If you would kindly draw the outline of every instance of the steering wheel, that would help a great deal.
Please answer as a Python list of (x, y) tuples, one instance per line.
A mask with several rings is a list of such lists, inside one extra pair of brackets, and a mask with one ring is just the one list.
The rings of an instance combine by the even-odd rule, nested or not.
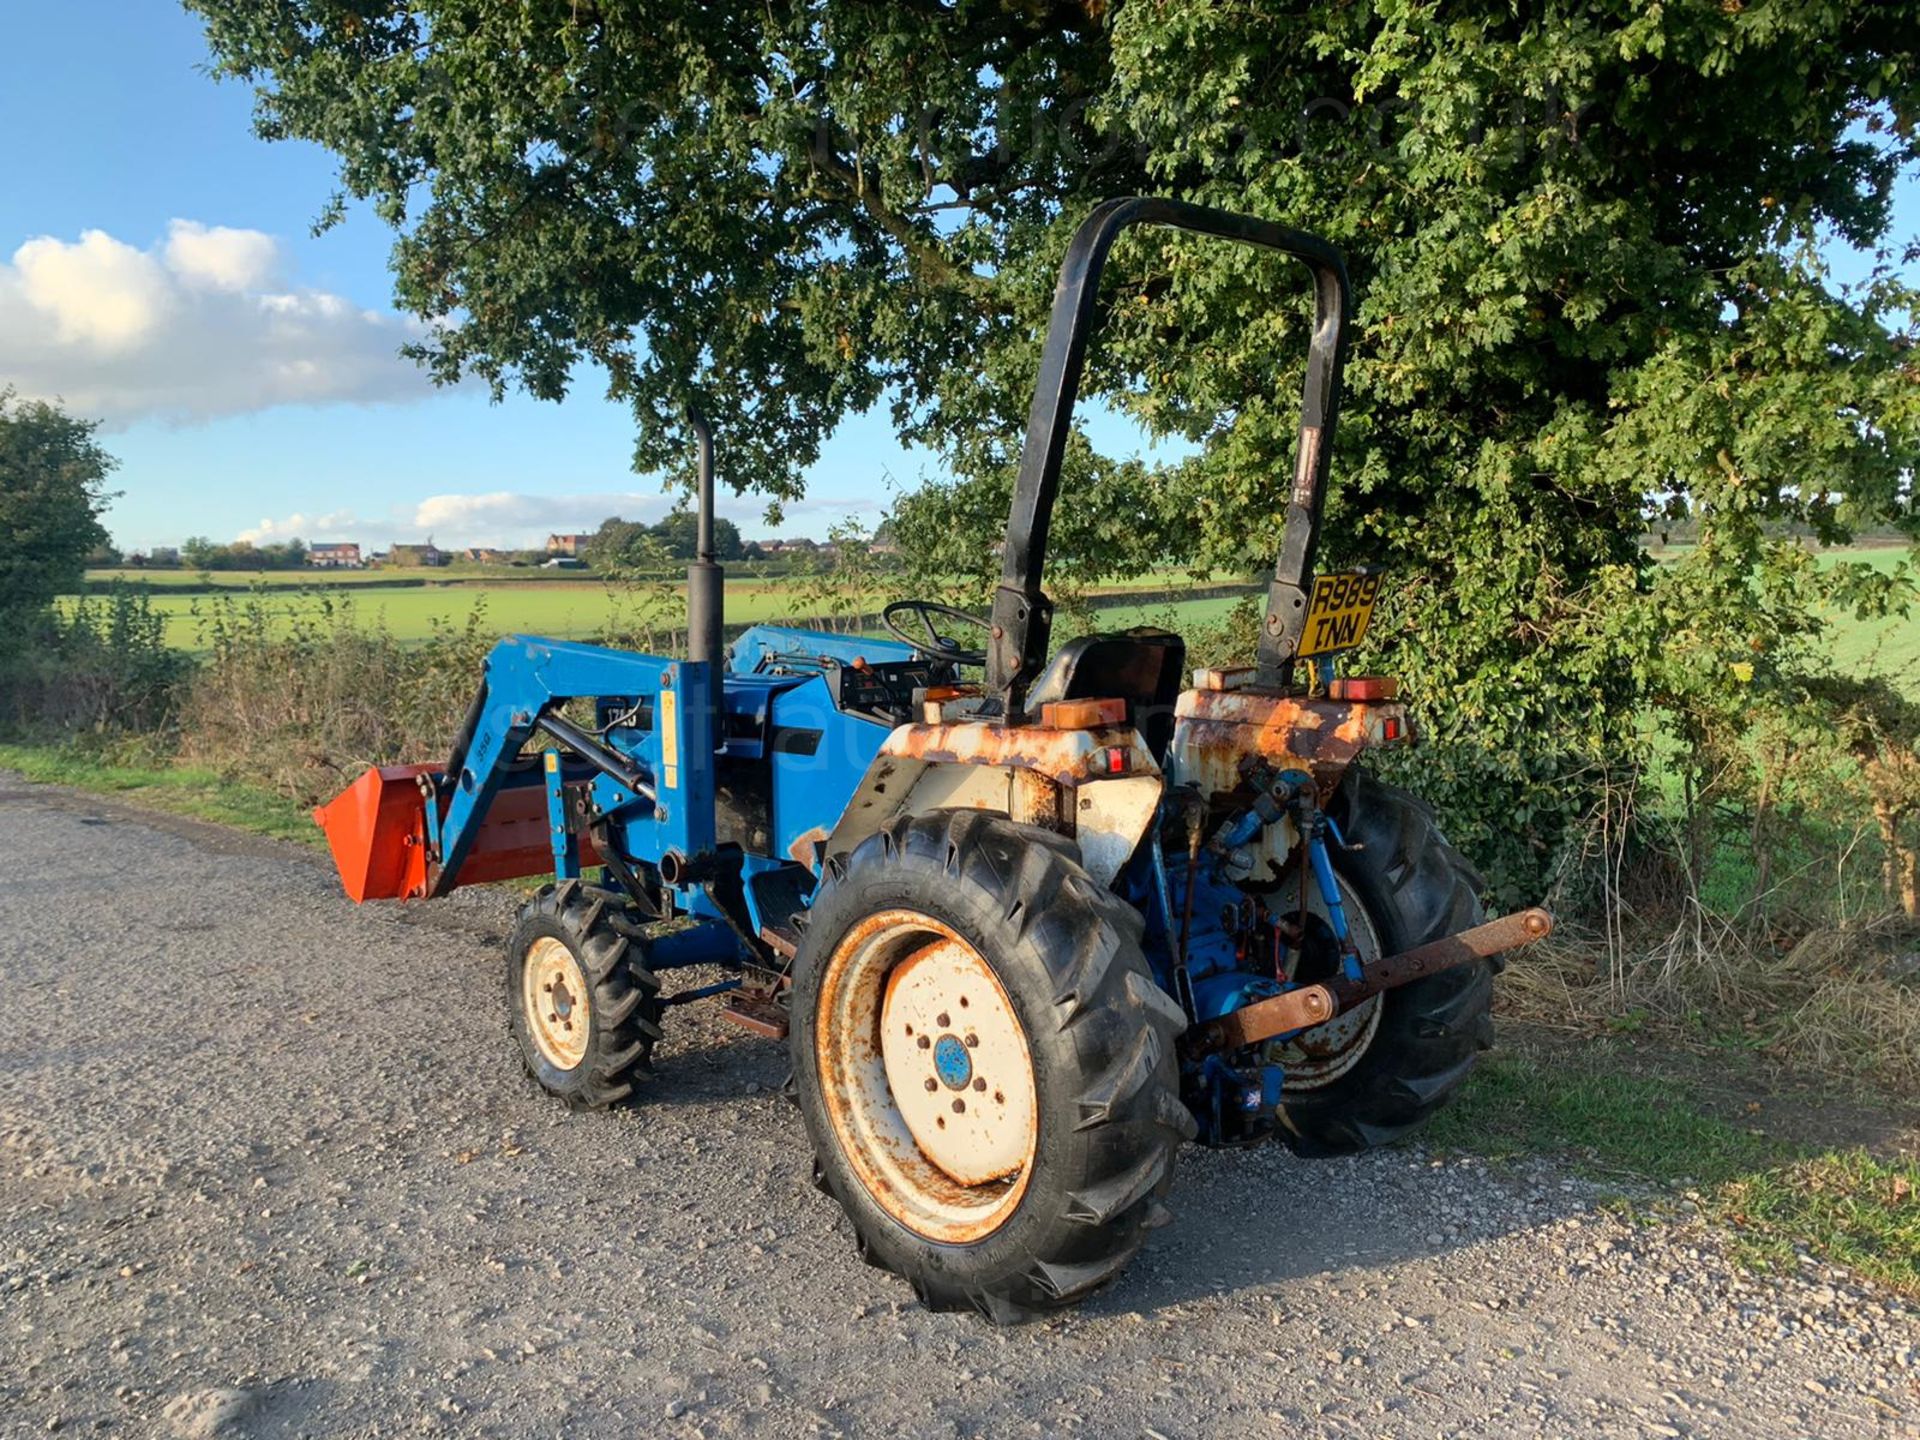
[[(983, 618), (947, 605), (916, 599), (891, 602), (882, 612), (883, 623), (893, 634), (925, 656), (958, 665), (983, 666), (988, 662), (985, 649), (964, 649), (955, 640), (936, 629), (934, 621), (937, 616), (990, 632), (990, 622)], [(918, 638), (901, 622), (909, 617), (916, 621), (925, 638)]]

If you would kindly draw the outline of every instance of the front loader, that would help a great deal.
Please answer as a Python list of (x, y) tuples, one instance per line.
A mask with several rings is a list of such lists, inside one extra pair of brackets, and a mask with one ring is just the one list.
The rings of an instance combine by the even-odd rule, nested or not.
[[(1449, 1100), (1491, 1039), (1490, 994), (1498, 956), (1549, 931), (1544, 910), (1485, 921), (1474, 875), (1422, 802), (1358, 765), (1366, 750), (1414, 742), (1394, 680), (1340, 675), (1336, 656), (1361, 640), (1382, 579), (1374, 572), (1314, 576), (1313, 564), (1339, 387), (1348, 286), (1342, 256), (1322, 239), (1260, 220), (1165, 200), (1128, 198), (1099, 205), (1075, 234), (1059, 277), (990, 617), (914, 600), (887, 608), (888, 640), (757, 625), (722, 652), (722, 576), (712, 557), (713, 446), (700, 417), (700, 550), (689, 580), (689, 655), (674, 659), (515, 635), (498, 643), (447, 762), (373, 770), (317, 813), (352, 899), (430, 898), (478, 881), (552, 873), (508, 940), (507, 1013), (528, 1070), (543, 1088), (579, 1107), (623, 1102), (642, 1084), (671, 1009), (711, 997), (731, 1022), (788, 1046), (818, 1184), (846, 1210), (862, 1257), (902, 1275), (925, 1303), (1011, 1321), (1079, 1300), (1119, 1273), (1159, 1222), (1181, 1142), (1234, 1145), (1276, 1137), (1306, 1156), (1354, 1152), (1402, 1137)], [(1050, 648), (1052, 607), (1041, 585), (1048, 528), (1103, 267), (1115, 235), (1131, 225), (1165, 226), (1295, 256), (1313, 275), (1315, 304), (1297, 460), (1254, 663), (1188, 675), (1181, 638), (1156, 628), (1090, 635)]]

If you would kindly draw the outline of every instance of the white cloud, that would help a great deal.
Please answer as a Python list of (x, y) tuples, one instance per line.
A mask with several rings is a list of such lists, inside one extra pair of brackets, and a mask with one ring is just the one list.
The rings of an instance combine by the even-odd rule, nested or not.
[(315, 540), (331, 541), (337, 533), (350, 531), (356, 533), (366, 526), (353, 511), (335, 511), (322, 514), (298, 513), (278, 519), (263, 516), (256, 526), (241, 531), (235, 538), (255, 544), (282, 543), (294, 537), (311, 542)]
[(259, 231), (207, 225), (177, 218), (170, 222), (168, 239), (164, 249), (165, 265), (187, 284), (235, 292), (261, 289), (273, 280), (279, 265), (278, 243), (270, 236)]
[[(449, 551), (471, 546), (540, 549), (549, 534), (590, 532), (611, 515), (652, 524), (673, 509), (679, 497), (664, 492), (620, 490), (541, 494), (519, 492), (445, 493), (395, 505), (384, 519), (368, 519), (351, 510), (301, 512), (279, 517), (264, 517), (234, 538), (261, 544), (292, 538), (357, 541), (369, 549), (383, 549), (392, 542), (413, 543), (430, 539)], [(824, 539), (828, 524), (853, 515), (872, 524), (885, 509), (880, 503), (859, 497), (818, 497), (787, 505), (785, 523), (771, 529), (764, 523), (765, 499), (722, 491), (716, 504), (717, 513), (736, 522), (749, 538), (808, 534)]]
[(88, 230), (72, 245), (45, 236), (26, 242), (13, 254), (12, 275), (14, 287), (30, 312), (12, 323), (48, 331), (53, 343), (93, 356), (103, 352), (125, 352), (150, 340), (171, 304), (171, 289), (164, 269), (150, 256), (98, 230)]
[(391, 314), (362, 309), (334, 293), (302, 288), (275, 288), (282, 260), (277, 242), (262, 232), (175, 220), (163, 245), (143, 251), (94, 229), (71, 243), (47, 236), (29, 240), (0, 269), (0, 384), (11, 383), (26, 395), (61, 399), (73, 412), (118, 425), (151, 418), (191, 422), (292, 404), (403, 402), (432, 393), (431, 381), (397, 352), (421, 327)]
[[(431, 536), (442, 546), (466, 545), (535, 546), (543, 543), (547, 534), (589, 531), (611, 516), (652, 523), (666, 514), (673, 506), (673, 497), (663, 493), (618, 491), (547, 495), (500, 491), (480, 494), (444, 494), (427, 497), (415, 506), (407, 527), (420, 536)], [(717, 508), (725, 514), (736, 508), (723, 501)]]

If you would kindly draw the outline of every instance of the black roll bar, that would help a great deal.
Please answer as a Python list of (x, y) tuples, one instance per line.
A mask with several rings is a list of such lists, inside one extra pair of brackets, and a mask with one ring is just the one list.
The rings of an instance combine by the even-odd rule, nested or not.
[(1344, 258), (1334, 245), (1312, 234), (1235, 213), (1164, 199), (1122, 196), (1100, 204), (1076, 230), (1060, 269), (1017, 477), (1005, 543), (1002, 579), (993, 600), (987, 676), (989, 692), (1001, 699), (1008, 721), (1020, 721), (1028, 688), (1047, 660), (1053, 607), (1041, 588), (1050, 521), (1106, 257), (1118, 232), (1133, 224), (1166, 226), (1282, 252), (1301, 260), (1314, 272), (1316, 311), (1303, 389), (1300, 436), (1281, 549), (1269, 587), (1257, 661), (1259, 685), (1290, 684), (1294, 656), (1303, 629), (1322, 507), (1328, 456), (1337, 411), (1349, 288)]

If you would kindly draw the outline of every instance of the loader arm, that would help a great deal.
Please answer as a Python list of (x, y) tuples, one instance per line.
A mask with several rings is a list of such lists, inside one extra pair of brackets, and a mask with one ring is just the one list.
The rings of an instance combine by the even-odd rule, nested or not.
[[(459, 873), (508, 770), (536, 730), (546, 731), (597, 770), (596, 803), (617, 805), (638, 853), (693, 865), (714, 849), (713, 682), (709, 665), (525, 636), (512, 636), (499, 642), (486, 660), (482, 683), (442, 780), (449, 799), (439, 825), (438, 862), (430, 894), (443, 895), (459, 884)], [(632, 753), (606, 745), (599, 736), (556, 713), (567, 699), (609, 697), (648, 702), (655, 714), (651, 734), (640, 737)]]

